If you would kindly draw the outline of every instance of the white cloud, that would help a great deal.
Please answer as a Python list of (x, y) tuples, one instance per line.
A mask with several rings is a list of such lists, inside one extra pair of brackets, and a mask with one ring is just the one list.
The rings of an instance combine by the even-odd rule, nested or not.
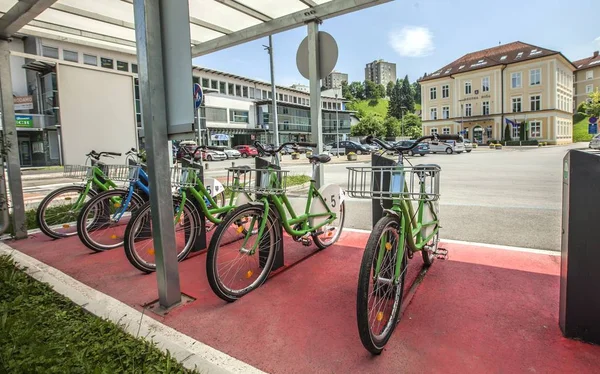
[(433, 35), (429, 29), (425, 27), (415, 26), (406, 26), (399, 30), (394, 30), (389, 33), (388, 40), (390, 45), (400, 56), (411, 57), (421, 57), (430, 55), (434, 50)]
[(594, 40), (594, 43), (598, 46), (600, 46), (600, 36), (598, 37)]

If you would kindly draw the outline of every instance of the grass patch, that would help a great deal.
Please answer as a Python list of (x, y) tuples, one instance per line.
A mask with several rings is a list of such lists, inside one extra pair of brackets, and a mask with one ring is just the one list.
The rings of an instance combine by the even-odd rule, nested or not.
[(591, 140), (593, 136), (592, 134), (588, 134), (588, 129), (589, 117), (581, 113), (578, 113), (573, 116), (573, 142), (586, 142)]
[(297, 185), (301, 185), (310, 181), (311, 179), (309, 176), (305, 175), (288, 175), (290, 176), (286, 176), (286, 186), (288, 187)]
[(364, 100), (353, 102), (348, 104), (348, 109), (357, 111), (360, 110), (364, 111), (365, 115), (370, 113), (374, 113), (379, 115), (383, 117), (387, 116), (389, 101), (386, 99), (379, 99), (376, 103), (371, 100)]
[(53, 291), (48, 285), (34, 280), (18, 269), (10, 257), (0, 255), (0, 372), (17, 373), (193, 373), (167, 354), (163, 354), (155, 345), (146, 340), (132, 337), (116, 325), (86, 312), (71, 301)]

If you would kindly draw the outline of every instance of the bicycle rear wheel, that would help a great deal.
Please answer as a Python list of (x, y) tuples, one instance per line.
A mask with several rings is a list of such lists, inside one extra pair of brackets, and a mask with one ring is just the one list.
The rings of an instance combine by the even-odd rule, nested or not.
[[(222, 299), (228, 302), (232, 302), (240, 298), (261, 285), (266, 281), (274, 262), (276, 250), (281, 239), (278, 233), (280, 223), (273, 212), (265, 212), (264, 205), (246, 204), (230, 212), (217, 227), (211, 239), (207, 254), (206, 270), (209, 283), (214, 293)], [(262, 219), (266, 214), (267, 220), (263, 232), (259, 236), (259, 229)]]
[(343, 229), (344, 222), (345, 218), (345, 202), (343, 201), (337, 213), (336, 219), (329, 224), (324, 226), (312, 235), (315, 243), (319, 249), (324, 249), (330, 246), (336, 242), (339, 238)]
[[(85, 204), (80, 213), (77, 222), (77, 232), (80, 239), (84, 245), (93, 250), (98, 252), (113, 249), (122, 245), (124, 241), (124, 234), (127, 224), (130, 220), (133, 212), (141, 206), (144, 202), (143, 198), (134, 192), (129, 197), (129, 190), (125, 189), (117, 189), (103, 192), (95, 196)], [(123, 206), (127, 200), (128, 196), (130, 201), (126, 207)]]
[[(400, 238), (400, 225), (396, 217), (385, 216), (377, 222), (369, 238), (364, 252), (359, 275), (357, 298), (357, 319), (360, 338), (364, 347), (373, 354), (380, 354), (395, 329), (399, 315), (403, 294), (403, 289), (407, 259), (407, 254), (405, 249), (401, 265), (401, 274), (397, 284), (393, 283), (395, 269), (398, 252), (398, 245), (405, 245), (399, 242)], [(380, 253), (382, 257), (379, 271), (376, 275), (376, 265)]]
[(85, 203), (91, 199), (97, 192), (90, 189), (87, 195), (83, 196), (86, 190), (85, 186), (66, 186), (53, 191), (42, 200), (36, 212), (36, 219), (38, 226), (43, 233), (51, 238), (58, 239), (73, 236), (77, 234), (77, 219), (79, 214)]
[[(139, 270), (148, 273), (156, 271), (155, 249), (153, 237), (150, 202), (146, 202), (134, 213), (125, 230), (124, 243), (124, 248), (126, 256), (130, 263)], [(175, 223), (175, 234), (177, 257), (178, 261), (183, 261), (189, 254), (201, 229), (199, 224), (200, 220), (197, 214), (196, 210), (191, 201), (187, 200), (182, 209), (181, 215), (179, 212), (181, 199), (177, 198), (173, 198), (173, 217), (180, 217)]]

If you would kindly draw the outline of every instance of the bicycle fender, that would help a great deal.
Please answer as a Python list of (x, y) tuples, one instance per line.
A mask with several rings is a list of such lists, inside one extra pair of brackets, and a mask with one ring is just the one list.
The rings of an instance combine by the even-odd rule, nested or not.
[[(319, 192), (323, 198), (325, 205), (318, 197), (314, 197), (311, 203), (310, 212), (312, 214), (319, 214), (326, 213), (328, 209), (333, 212), (339, 214), (341, 205), (346, 198), (345, 192), (338, 184), (328, 184), (320, 188)], [(315, 226), (326, 220), (327, 217), (316, 217), (310, 219), (311, 226)]]
[(250, 197), (250, 196), (245, 193), (239, 193), (236, 198), (234, 202), (234, 206), (237, 207), (250, 203), (254, 202), (253, 201)]
[(224, 191), (224, 188), (222, 184), (217, 179), (208, 177), (204, 179), (204, 185), (208, 192), (210, 193), (211, 197), (214, 197)]

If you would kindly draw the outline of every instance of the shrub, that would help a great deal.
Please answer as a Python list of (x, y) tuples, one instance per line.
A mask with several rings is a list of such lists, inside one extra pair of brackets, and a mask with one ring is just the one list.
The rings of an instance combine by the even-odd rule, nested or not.
[(539, 142), (536, 140), (525, 140), (521, 141), (507, 141), (506, 144), (508, 146), (517, 146), (521, 145), (525, 146), (538, 145)]

